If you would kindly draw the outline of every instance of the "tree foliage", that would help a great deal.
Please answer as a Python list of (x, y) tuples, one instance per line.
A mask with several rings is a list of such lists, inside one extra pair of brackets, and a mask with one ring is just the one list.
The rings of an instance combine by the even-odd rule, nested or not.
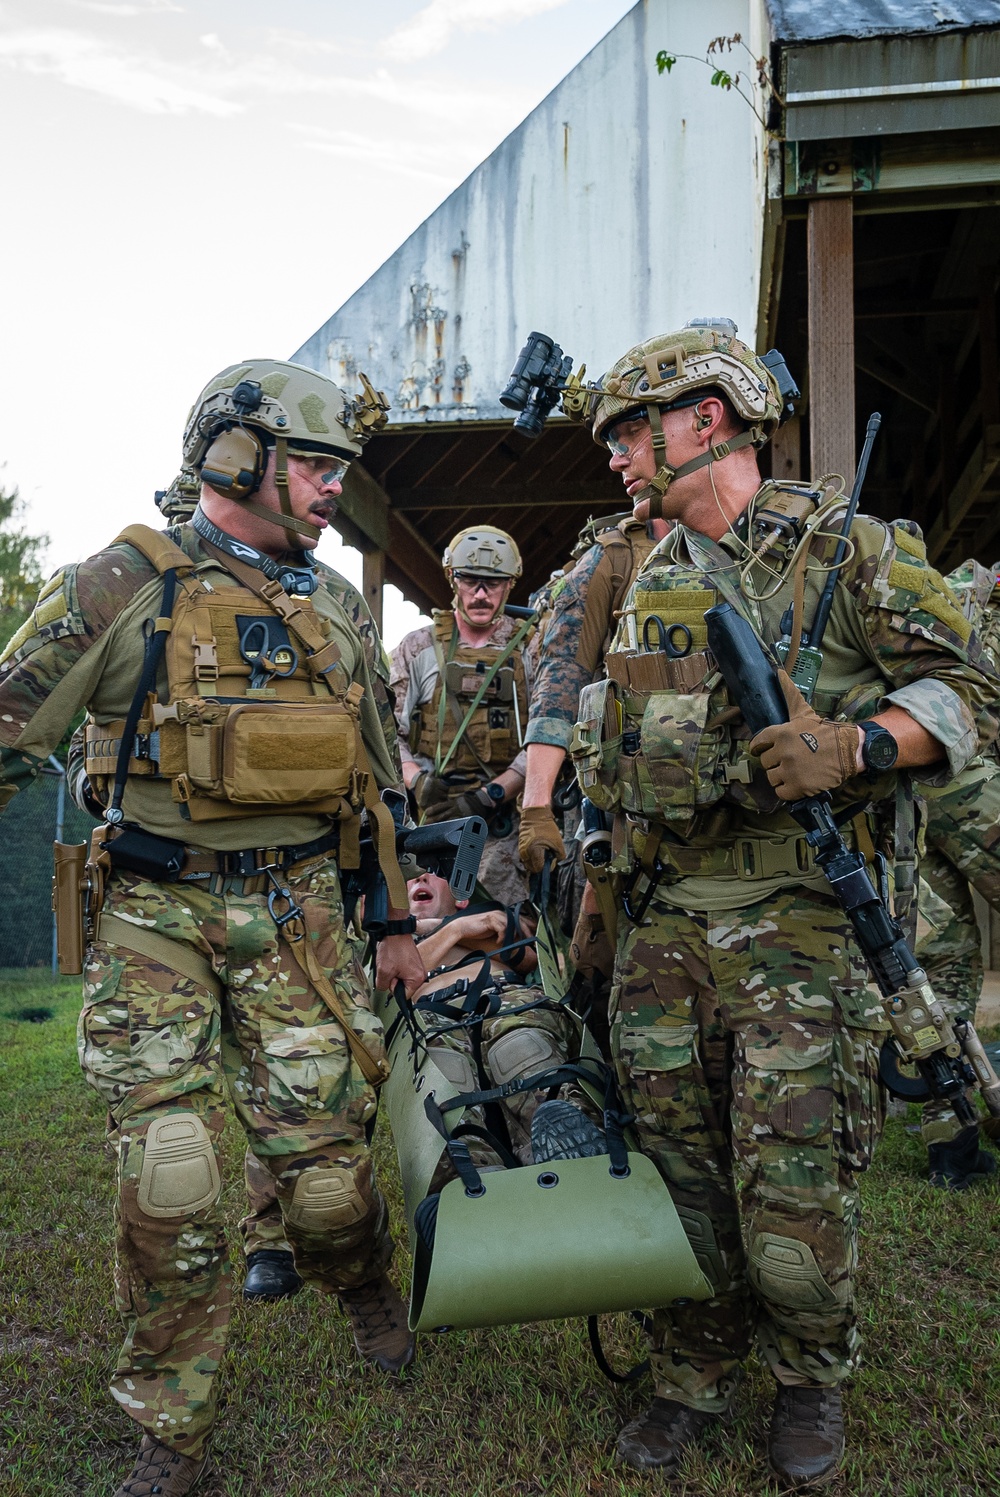
[(9, 490), (0, 487), (0, 649), (4, 646), (25, 620), (33, 608), (42, 579), (41, 561), (49, 537), (29, 533), (22, 524), (24, 505), (16, 488)]

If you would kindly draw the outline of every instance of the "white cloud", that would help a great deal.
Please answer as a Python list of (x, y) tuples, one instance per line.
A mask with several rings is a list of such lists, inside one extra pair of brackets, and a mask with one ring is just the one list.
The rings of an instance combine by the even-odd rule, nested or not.
[[(411, 140), (376, 139), (371, 136), (347, 130), (292, 123), (290, 128), (302, 137), (299, 144), (304, 148), (360, 163), (371, 169), (391, 172), (414, 180), (425, 181), (439, 189), (452, 187), (455, 179), (456, 157), (453, 153), (439, 171), (435, 169), (434, 146)], [(473, 149), (457, 152), (457, 163), (472, 166), (479, 160), (479, 153)]]
[(423, 58), (442, 51), (456, 31), (471, 32), (493, 30), (531, 18), (543, 12), (561, 7), (568, 0), (432, 0), (411, 19), (396, 28), (390, 35), (386, 44), (389, 55), (399, 58)]
[(167, 114), (204, 113), (225, 118), (241, 111), (244, 106), (175, 77), (147, 60), (127, 54), (96, 39), (74, 31), (49, 29), (0, 33), (0, 60), (31, 74), (53, 76), (70, 85), (88, 90), (147, 113)]
[(130, 18), (158, 13), (169, 12), (181, 14), (184, 8), (167, 0), (147, 0), (144, 4), (128, 3), (124, 0), (70, 0), (75, 6), (95, 13), (125, 18)]

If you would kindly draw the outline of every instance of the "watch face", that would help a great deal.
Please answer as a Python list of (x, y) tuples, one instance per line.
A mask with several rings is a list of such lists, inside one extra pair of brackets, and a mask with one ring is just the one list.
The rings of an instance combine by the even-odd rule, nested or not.
[(486, 791), (491, 800), (497, 803), (501, 802), (504, 798), (504, 791), (501, 785), (494, 783), (490, 783), (485, 786)]
[(866, 765), (871, 769), (881, 772), (891, 769), (896, 762), (898, 751), (896, 741), (888, 730), (876, 727), (866, 729), (863, 756)]

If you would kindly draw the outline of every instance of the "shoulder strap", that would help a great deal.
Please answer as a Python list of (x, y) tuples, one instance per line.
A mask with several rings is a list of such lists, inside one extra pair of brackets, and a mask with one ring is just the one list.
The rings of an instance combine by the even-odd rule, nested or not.
[(306, 648), (308, 668), (313, 675), (322, 675), (330, 671), (343, 658), (336, 642), (326, 638), (311, 608), (303, 607), (305, 600), (292, 598), (283, 588), (278, 580), (265, 580), (261, 572), (244, 564), (202, 538), (203, 546), (216, 557), (220, 565), (257, 596), (266, 602), (279, 615), (286, 626)]
[(127, 526), (116, 538), (113, 544), (126, 543), (138, 550), (155, 568), (162, 576), (170, 569), (182, 574), (194, 569), (195, 564), (189, 556), (163, 533), (141, 524)]

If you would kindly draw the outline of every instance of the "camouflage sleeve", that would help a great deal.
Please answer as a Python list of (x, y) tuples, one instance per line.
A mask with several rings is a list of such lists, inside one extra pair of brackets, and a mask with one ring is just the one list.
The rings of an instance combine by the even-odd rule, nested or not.
[(860, 617), (866, 649), (890, 687), (882, 701), (900, 706), (943, 745), (947, 760), (947, 774), (955, 775), (996, 736), (1000, 684), (972, 628), (942, 577), (928, 562), (922, 537), (917, 526), (897, 520), (892, 526), (861, 516), (850, 533), (856, 549), (843, 578)]
[(77, 565), (59, 570), (42, 588), (34, 611), (0, 656), (0, 807), (4, 806), (54, 750), (74, 716), (90, 699), (105, 663), (104, 641), (111, 624), (142, 588), (156, 577), (153, 567), (133, 547), (115, 545)]
[(374, 724), (362, 722), (363, 734), (380, 788), (398, 788), (401, 783), (398, 738), (392, 697), (389, 686), (390, 666), (380, 635), (367, 603), (357, 589), (338, 573), (324, 565), (321, 570), (325, 586), (336, 599), (354, 626), (361, 640), (365, 667), (364, 678), (360, 681), (378, 717), (386, 755), (393, 768), (392, 778), (384, 778), (384, 765), (380, 772), (379, 760), (382, 756), (375, 741)]
[(577, 716), (580, 691), (593, 680), (601, 658), (589, 658), (594, 652), (585, 650), (584, 623), (588, 592), (603, 555), (603, 548), (595, 544), (580, 560), (573, 569), (555, 583), (552, 590), (552, 608), (540, 629), (525, 744), (540, 743), (567, 749)]

